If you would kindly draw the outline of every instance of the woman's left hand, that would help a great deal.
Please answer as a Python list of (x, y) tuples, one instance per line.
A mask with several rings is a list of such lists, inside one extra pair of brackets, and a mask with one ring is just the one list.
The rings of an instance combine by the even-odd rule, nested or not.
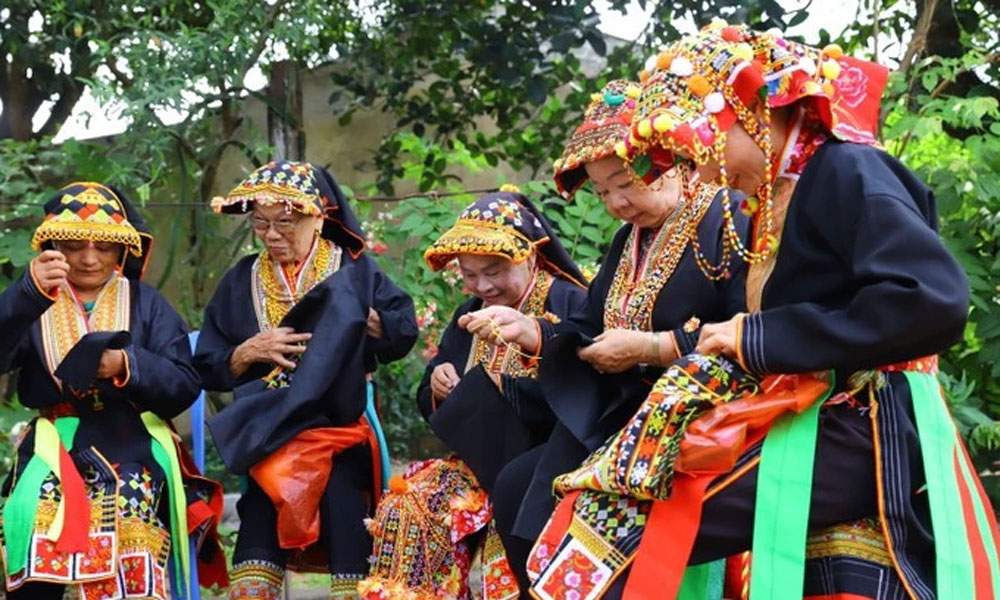
[(378, 312), (371, 308), (369, 310), (367, 321), (367, 335), (375, 339), (381, 339), (383, 334), (382, 322)]
[(583, 360), (589, 363), (598, 371), (604, 373), (619, 373), (648, 360), (650, 355), (648, 337), (648, 333), (622, 329), (611, 329), (604, 332), (594, 338), (594, 343), (578, 350), (577, 354)]
[(123, 350), (113, 350), (107, 349), (104, 350), (97, 370), (96, 377), (100, 379), (116, 377), (125, 374), (125, 354)]
[(703, 325), (695, 351), (701, 354), (710, 355), (716, 355), (721, 354), (733, 358), (737, 357), (737, 346), (740, 342), (737, 336), (738, 326), (745, 314), (741, 313), (724, 322)]

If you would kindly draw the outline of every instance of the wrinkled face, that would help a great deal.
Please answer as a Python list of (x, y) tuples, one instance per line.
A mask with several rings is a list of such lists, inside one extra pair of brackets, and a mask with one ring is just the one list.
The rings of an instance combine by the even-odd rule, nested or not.
[(468, 254), (459, 254), (458, 261), (465, 291), (483, 300), (484, 306), (498, 305), (513, 306), (520, 300), (531, 281), (535, 263), (535, 255), (520, 264), (515, 264), (505, 257)]
[(321, 217), (306, 215), (289, 209), (282, 203), (265, 206), (255, 203), (250, 219), (251, 226), (255, 234), (264, 244), (272, 259), (279, 263), (295, 263), (303, 261), (308, 254), (322, 221)]
[[(749, 195), (755, 194), (759, 186), (764, 182), (767, 165), (767, 161), (764, 153), (750, 136), (741, 124), (737, 122), (728, 132), (723, 154), (725, 159), (728, 179), (728, 187), (741, 191)], [(697, 166), (697, 171), (702, 181), (720, 183), (720, 164), (714, 160), (710, 160), (705, 165)]]
[(660, 226), (666, 219), (680, 200), (682, 189), (680, 178), (669, 175), (665, 175), (648, 187), (637, 184), (631, 177), (623, 160), (615, 155), (585, 165), (588, 176), (594, 189), (611, 215), (626, 222), (645, 228), (655, 228)]
[(92, 242), (76, 240), (53, 242), (54, 248), (65, 255), (69, 268), (67, 279), (76, 288), (89, 291), (102, 287), (109, 279), (120, 262), (125, 247), (121, 244), (110, 242)]

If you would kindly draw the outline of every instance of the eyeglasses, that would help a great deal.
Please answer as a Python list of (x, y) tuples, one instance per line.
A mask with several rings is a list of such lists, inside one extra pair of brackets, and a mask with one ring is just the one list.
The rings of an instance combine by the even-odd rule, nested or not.
[(121, 246), (120, 244), (113, 242), (91, 242), (79, 240), (67, 240), (54, 243), (54, 247), (61, 252), (72, 252), (70, 253), (80, 252), (91, 246), (97, 251), (103, 253), (110, 253), (119, 251)]
[(252, 216), (250, 220), (251, 228), (257, 233), (261, 235), (266, 234), (269, 229), (273, 227), (276, 232), (282, 235), (288, 234), (292, 232), (302, 219), (286, 218), (271, 220), (256, 216)]

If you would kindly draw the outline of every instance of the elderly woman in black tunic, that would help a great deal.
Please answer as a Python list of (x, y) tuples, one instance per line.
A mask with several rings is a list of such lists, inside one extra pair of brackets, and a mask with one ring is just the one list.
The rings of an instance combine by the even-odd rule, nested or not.
[[(506, 185), (498, 192), (484, 195), (463, 210), (453, 226), (424, 252), (429, 267), (438, 271), (455, 265), (471, 297), (457, 308), (438, 345), (438, 352), (427, 366), (416, 396), (419, 409), (455, 456), (412, 463), (403, 478), (394, 480), (371, 525), (376, 543), (371, 575), (364, 583), (362, 598), (477, 598), (503, 600), (519, 593), (492, 523), (489, 496), (497, 473), (509, 460), (547, 439), (555, 420), (542, 395), (537, 380), (538, 361), (518, 346), (497, 347), (455, 325), (460, 316), (485, 306), (504, 306), (557, 323), (585, 304), (585, 279), (544, 217), (514, 186)], [(470, 573), (482, 574), (470, 581)]]
[(191, 357), (185, 324), (160, 293), (140, 280), (153, 242), (144, 222), (121, 192), (98, 182), (66, 185), (45, 206), (45, 219), (33, 235), (32, 247), (40, 251), (23, 276), (0, 296), (0, 372), (19, 368), (18, 397), (24, 406), (38, 411), (19, 441), (11, 471), (3, 487), (3, 542), (7, 597), (40, 600), (62, 598), (66, 586), (76, 586), (80, 597), (108, 599), (141, 597), (162, 600), (187, 597), (192, 566), (188, 532), (198, 532), (199, 557), (211, 564), (201, 571), (201, 584), (226, 584), (225, 559), (212, 534), (221, 514), (221, 486), (191, 474), (194, 469), (168, 422), (194, 402), (200, 390)]
[[(877, 147), (876, 132), (887, 68), (848, 56), (835, 44), (820, 50), (743, 27), (717, 23), (654, 56), (625, 150), (633, 165), (691, 161), (701, 177), (746, 191), (755, 233), (751, 244), (730, 248), (748, 262), (747, 313), (703, 326), (696, 352), (668, 370), (634, 418), (575, 471), (557, 479), (556, 490), (566, 496), (532, 554), (538, 565), (533, 591), (537, 598), (686, 596), (706, 587), (715, 560), (750, 550), (748, 591), (751, 598), (787, 599), (992, 598), (1000, 577), (997, 528), (991, 509), (941, 396), (936, 355), (961, 338), (968, 311), (968, 280), (937, 235), (934, 196), (908, 169)], [(610, 507), (603, 517), (641, 513), (579, 552), (585, 531), (600, 524), (595, 508)], [(564, 577), (567, 569), (586, 574), (585, 581)], [(731, 378), (748, 386), (718, 385)]]
[(223, 459), (233, 472), (250, 475), (238, 507), (241, 519), (231, 574), (230, 598), (279, 598), (285, 568), (330, 571), (332, 598), (355, 598), (359, 581), (367, 574), (371, 540), (362, 521), (370, 516), (381, 490), (378, 446), (371, 425), (365, 418), (367, 374), (381, 364), (404, 357), (416, 340), (417, 330), (412, 300), (380, 271), (372, 258), (365, 253), (365, 238), (343, 194), (327, 170), (308, 163), (278, 161), (259, 167), (225, 197), (212, 201), (217, 212), (249, 213), (250, 226), (266, 250), (242, 259), (226, 273), (207, 308), (194, 360), (208, 390), (234, 390), (234, 402), (207, 422)]
[[(590, 284), (585, 307), (560, 323), (531, 318), (505, 307), (487, 307), (459, 318), (458, 326), (474, 331), (496, 331), (504, 341), (517, 343), (542, 355), (539, 379), (542, 391), (558, 422), (548, 441), (511, 461), (497, 476), (494, 514), (511, 563), (526, 593), (528, 551), (553, 510), (552, 484), (556, 476), (575, 467), (628, 420), (645, 398), (665, 366), (693, 349), (699, 334), (699, 322), (725, 319), (745, 309), (743, 289), (744, 275), (739, 264), (712, 282), (701, 273), (700, 261), (721, 261), (727, 241), (720, 233), (726, 196), (714, 184), (687, 186), (679, 169), (659, 168), (650, 176), (657, 181), (648, 186), (634, 180), (617, 150), (628, 129), (640, 90), (638, 84), (620, 80), (610, 82), (593, 98), (582, 123), (568, 142), (555, 168), (556, 185), (569, 199), (588, 179), (610, 213), (626, 222), (617, 232), (594, 280)], [(745, 230), (745, 219), (735, 227)]]

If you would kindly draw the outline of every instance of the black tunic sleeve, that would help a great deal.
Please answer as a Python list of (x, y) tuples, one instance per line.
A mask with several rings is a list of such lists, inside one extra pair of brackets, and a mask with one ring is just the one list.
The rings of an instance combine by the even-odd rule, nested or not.
[(462, 374), (471, 344), (472, 336), (466, 331), (461, 329), (456, 325), (459, 317), (476, 308), (481, 304), (478, 299), (472, 298), (463, 303), (453, 314), (450, 322), (442, 334), (438, 346), (438, 352), (429, 362), (425, 370), (417, 392), (417, 400), (418, 406), (425, 420), (429, 420), (434, 409), (430, 381), (431, 374), (438, 365), (447, 362), (451, 362), (458, 373)]
[[(214, 391), (230, 391), (240, 384), (253, 378), (255, 370), (251, 368), (239, 378), (233, 378), (230, 369), (230, 359), (236, 347), (246, 339), (234, 329), (234, 320), (240, 318), (253, 318), (252, 314), (233, 314), (248, 303), (250, 266), (255, 258), (251, 256), (243, 259), (227, 272), (218, 285), (204, 312), (203, 322), (193, 360), (194, 365), (202, 379), (202, 384), (206, 389)], [(241, 295), (239, 288), (247, 285)]]
[(788, 219), (795, 210), (804, 230), (812, 232), (813, 243), (804, 250), (786, 246), (784, 234), (778, 260), (818, 261), (817, 245), (833, 253), (847, 276), (845, 297), (831, 295), (815, 300), (803, 289), (797, 301), (764, 303), (765, 311), (747, 316), (742, 327), (741, 350), (747, 366), (757, 373), (800, 372), (847, 366), (857, 369), (876, 367), (941, 352), (961, 337), (968, 314), (968, 280), (937, 234), (932, 195), (902, 165), (880, 151), (852, 144), (840, 144), (814, 156), (793, 194)]
[(374, 295), (372, 308), (379, 314), (382, 325), (382, 337), (378, 339), (368, 338), (368, 347), (382, 364), (401, 359), (413, 348), (418, 335), (418, 329), (413, 301), (409, 295), (398, 287), (380, 270), (374, 272)]
[(27, 269), (22, 277), (10, 285), (0, 296), (0, 330), (4, 331), (0, 338), (0, 373), (9, 371), (19, 366), (30, 345), (29, 330), (42, 314), (53, 304), (53, 300), (44, 294), (37, 286)]
[(153, 288), (140, 282), (138, 286), (139, 315), (143, 322), (143, 339), (126, 347), (128, 375), (123, 389), (144, 409), (150, 410), (165, 419), (171, 419), (187, 409), (196, 398), (200, 390), (199, 378), (192, 364), (187, 328), (182, 319), (161, 294)]

